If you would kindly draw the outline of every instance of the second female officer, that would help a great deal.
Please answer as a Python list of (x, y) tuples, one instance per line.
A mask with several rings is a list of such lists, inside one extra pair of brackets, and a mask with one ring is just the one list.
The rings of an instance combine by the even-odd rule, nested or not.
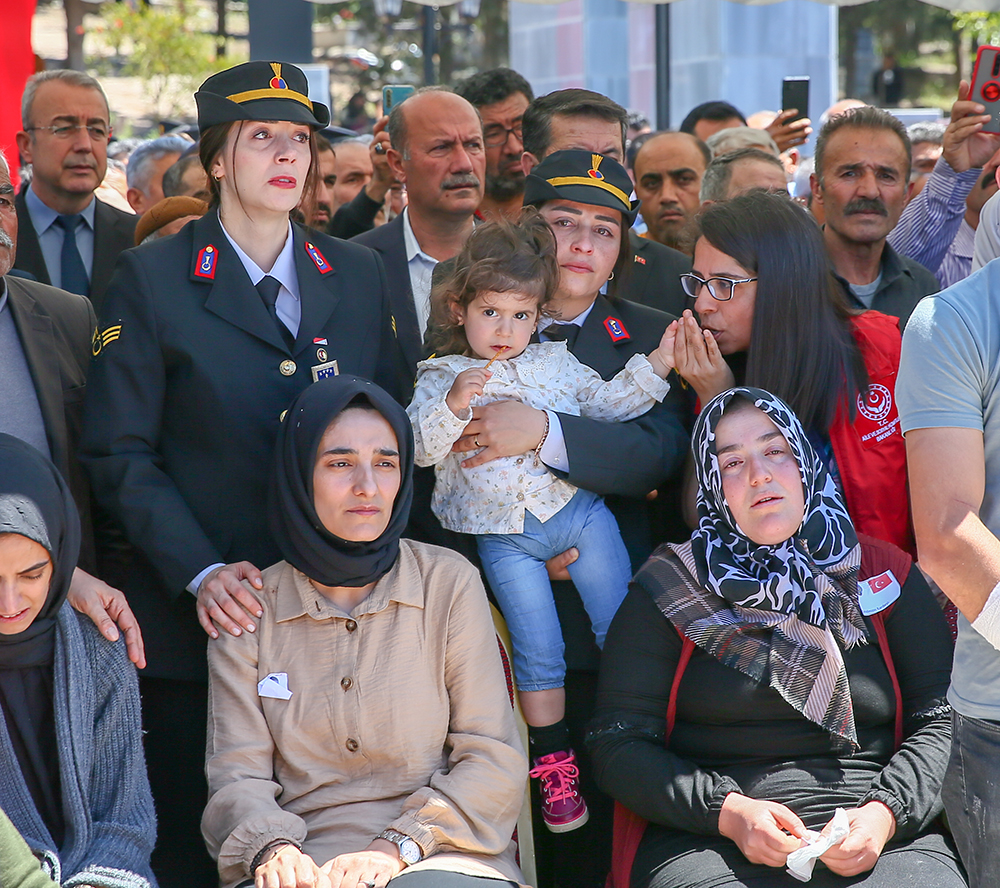
[(105, 552), (104, 575), (125, 591), (145, 633), (148, 665), (141, 678), (147, 758), (160, 826), (153, 866), (162, 887), (215, 885), (216, 879), (197, 828), (205, 802), (206, 632), (216, 633), (212, 619), (234, 634), (251, 630), (260, 606), (238, 583), (243, 577), (259, 588), (259, 571), (281, 558), (266, 530), (265, 491), (272, 450), (284, 409), (306, 385), (337, 371), (374, 379), (391, 388), (394, 344), (384, 269), (373, 251), (305, 230), (288, 218), (316, 173), (313, 133), (329, 122), (329, 109), (308, 99), (305, 75), (290, 63), (248, 62), (211, 76), (196, 94), (202, 163), (210, 179), (211, 211), (175, 235), (123, 253), (105, 300), (94, 341), (82, 450), (96, 497), (119, 523), (132, 550), (126, 555)]

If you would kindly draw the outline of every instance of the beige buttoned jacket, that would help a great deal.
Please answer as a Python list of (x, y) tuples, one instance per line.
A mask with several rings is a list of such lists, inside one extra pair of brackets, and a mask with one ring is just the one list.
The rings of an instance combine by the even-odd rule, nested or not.
[(274, 839), (294, 840), (321, 865), (338, 854), (364, 849), (382, 830), (391, 827), (417, 840), (425, 859), (411, 868), (441, 868), (521, 882), (511, 837), (523, 796), (527, 762), (515, 726), (486, 595), (477, 572), (463, 557), (445, 549), (402, 539), (396, 564), (349, 615), (321, 595), (304, 575), (283, 561), (264, 572), (263, 613), (256, 632), (234, 637), (225, 632), (209, 644), (210, 700), (207, 764), (210, 798), (201, 827), (225, 886), (247, 879), (254, 855)]

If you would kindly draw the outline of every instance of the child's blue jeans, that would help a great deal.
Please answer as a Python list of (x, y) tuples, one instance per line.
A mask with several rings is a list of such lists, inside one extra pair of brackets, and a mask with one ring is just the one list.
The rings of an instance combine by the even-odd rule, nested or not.
[(543, 523), (526, 510), (523, 533), (477, 535), (478, 549), (487, 579), (504, 615), (513, 642), (515, 679), (519, 691), (537, 691), (563, 687), (565, 674), (564, 642), (544, 561), (574, 546), (580, 551), (578, 559), (568, 570), (589, 616), (598, 645), (602, 647), (609, 624), (626, 593), (631, 574), (629, 558), (613, 515), (599, 496), (579, 489), (568, 504)]

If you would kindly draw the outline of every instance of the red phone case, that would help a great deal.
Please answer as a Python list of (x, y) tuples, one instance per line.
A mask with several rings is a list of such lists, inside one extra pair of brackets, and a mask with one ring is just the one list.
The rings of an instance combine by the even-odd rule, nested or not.
[(986, 45), (979, 48), (973, 73), (970, 100), (983, 104), (991, 119), (983, 128), (983, 132), (1000, 134), (1000, 47)]

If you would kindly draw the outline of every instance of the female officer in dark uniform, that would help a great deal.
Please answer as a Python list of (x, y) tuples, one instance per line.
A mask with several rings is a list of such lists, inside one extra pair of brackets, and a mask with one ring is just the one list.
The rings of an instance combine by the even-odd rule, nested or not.
[(242, 631), (225, 610), (251, 631), (259, 607), (238, 581), (245, 578), (259, 588), (259, 571), (281, 558), (266, 529), (265, 490), (273, 446), (283, 412), (296, 394), (315, 380), (340, 371), (370, 378), (393, 390), (394, 343), (384, 269), (375, 252), (301, 228), (289, 220), (316, 168), (312, 134), (330, 120), (327, 107), (308, 100), (305, 74), (289, 63), (249, 62), (211, 76), (196, 95), (201, 136), (200, 157), (210, 179), (212, 205), (209, 213), (172, 236), (123, 253), (108, 291), (94, 340), (82, 450), (96, 497), (122, 527), (133, 550), (126, 555), (105, 553), (104, 577), (124, 590), (146, 635), (148, 667), (141, 678), (150, 777), (159, 816), (159, 841), (153, 862), (161, 887), (215, 885), (217, 880), (197, 828), (205, 802), (206, 634), (198, 625), (196, 594), (206, 632), (215, 633), (209, 614), (235, 635)]

